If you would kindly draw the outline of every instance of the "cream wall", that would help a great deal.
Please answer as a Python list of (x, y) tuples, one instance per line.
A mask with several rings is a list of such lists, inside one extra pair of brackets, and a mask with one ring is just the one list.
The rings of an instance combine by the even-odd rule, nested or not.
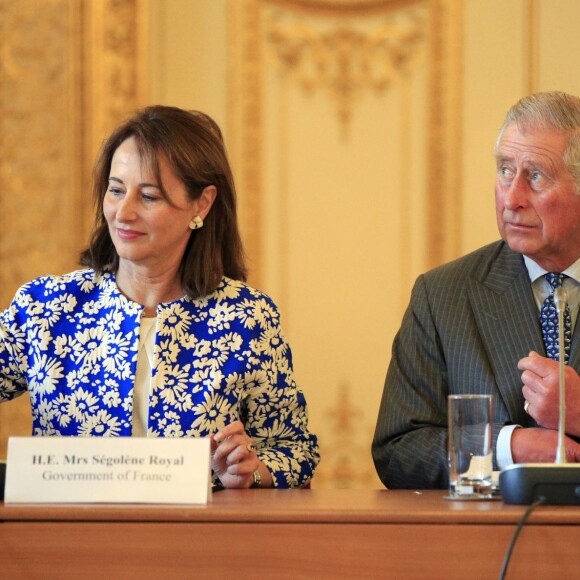
[(460, 155), (462, 179), (461, 253), (465, 253), (497, 238), (497, 232), (492, 189), (494, 176), (493, 150), (496, 134), (507, 108), (523, 95), (542, 90), (561, 90), (580, 96), (580, 80), (578, 39), (580, 16), (580, 2), (573, 0), (465, 0), (464, 9), (463, 123), (463, 147)]
[(228, 17), (228, 2), (223, 0), (148, 0), (150, 12), (149, 55), (150, 77), (149, 102), (203, 110), (216, 119), (225, 131), (228, 97), (228, 41), (227, 37)]

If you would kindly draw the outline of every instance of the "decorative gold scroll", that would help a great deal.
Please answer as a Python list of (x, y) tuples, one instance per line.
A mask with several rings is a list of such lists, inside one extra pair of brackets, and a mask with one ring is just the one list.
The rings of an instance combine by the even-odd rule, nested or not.
[(380, 94), (385, 91), (396, 78), (407, 71), (415, 59), (424, 40), (425, 23), (419, 11), (406, 11), (385, 18), (369, 30), (365, 28), (357, 28), (356, 23), (339, 21), (323, 32), (304, 19), (285, 21), (280, 17), (271, 22), (268, 37), (284, 70), (293, 74), (304, 89), (311, 92), (319, 88), (326, 91), (337, 104), (337, 110), (340, 122), (346, 132), (357, 97), (368, 89)]
[[(100, 143), (115, 124), (130, 111), (142, 104), (146, 80), (147, 61), (143, 58), (146, 38), (147, 0), (0, 0), (0, 181), (2, 188), (0, 199), (0, 309), (6, 308), (18, 286), (39, 275), (63, 273), (77, 267), (79, 253), (86, 243), (93, 219), (90, 186), (91, 168)], [(30, 412), (27, 397), (22, 397), (19, 401), (0, 406), (0, 457), (4, 457), (8, 435), (30, 435)]]
[(288, 10), (294, 10), (298, 12), (311, 14), (315, 13), (331, 15), (336, 15), (343, 19), (348, 16), (357, 15), (372, 14), (377, 12), (384, 13), (391, 10), (395, 10), (408, 7), (410, 4), (422, 2), (424, 0), (263, 0), (267, 3), (280, 6)]

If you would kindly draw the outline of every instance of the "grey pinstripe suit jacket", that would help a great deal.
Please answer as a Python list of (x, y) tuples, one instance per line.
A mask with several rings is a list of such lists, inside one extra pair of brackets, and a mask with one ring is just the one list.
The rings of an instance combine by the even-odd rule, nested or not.
[[(378, 474), (385, 485), (392, 488), (446, 488), (448, 484), (447, 461), (447, 395), (457, 393), (492, 393), (495, 401), (494, 446), (501, 426), (516, 423), (523, 426), (537, 426), (523, 410), (522, 384), (516, 362), (533, 350), (544, 355), (538, 310), (534, 300), (528, 274), (521, 255), (512, 251), (504, 242), (495, 242), (468, 255), (420, 276), (414, 285), (411, 301), (393, 345), (392, 358), (387, 375), (372, 448), (373, 457)], [(576, 324), (571, 350), (570, 365), (580, 371), (579, 332)]]

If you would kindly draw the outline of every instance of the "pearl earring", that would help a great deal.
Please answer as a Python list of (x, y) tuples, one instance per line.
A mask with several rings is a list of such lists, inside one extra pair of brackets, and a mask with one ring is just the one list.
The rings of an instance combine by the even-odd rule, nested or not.
[(199, 229), (203, 227), (203, 221), (201, 217), (200, 216), (196, 216), (190, 221), (189, 226), (190, 229), (195, 230)]

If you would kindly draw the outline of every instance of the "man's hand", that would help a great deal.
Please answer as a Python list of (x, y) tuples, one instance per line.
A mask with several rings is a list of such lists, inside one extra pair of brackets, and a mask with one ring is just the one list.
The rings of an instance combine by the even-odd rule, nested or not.
[[(529, 356), (521, 359), (518, 364), (518, 369), (522, 371), (521, 379), (524, 386), (522, 390), (524, 398), (528, 401), (527, 410), (528, 414), (533, 417), (538, 424), (548, 429), (557, 429), (559, 418), (559, 362), (541, 356), (532, 351)], [(573, 368), (566, 366), (565, 371), (566, 397), (566, 408), (565, 427), (566, 433), (576, 436), (580, 436), (580, 378)]]
[[(514, 463), (553, 463), (555, 459), (558, 441), (558, 435), (557, 431), (551, 429), (537, 428), (518, 428), (513, 431), (511, 439), (511, 450)], [(565, 436), (566, 461), (571, 463), (580, 462), (580, 445), (570, 438)]]

